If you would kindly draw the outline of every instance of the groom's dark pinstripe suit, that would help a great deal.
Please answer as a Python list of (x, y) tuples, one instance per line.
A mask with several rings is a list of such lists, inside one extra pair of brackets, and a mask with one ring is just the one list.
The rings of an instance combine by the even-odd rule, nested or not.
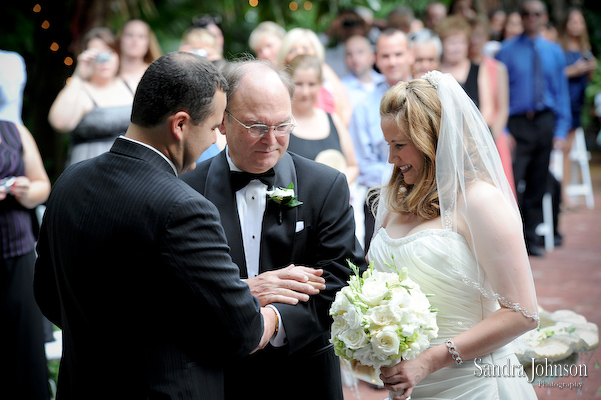
[(248, 286), (240, 281), (238, 268), (232, 263), (216, 207), (178, 178), (166, 160), (152, 150), (120, 137), (108, 153), (72, 166), (63, 173), (52, 190), (41, 231), (35, 277), (35, 296), (45, 315), (63, 329), (64, 352), (59, 379), (69, 381), (68, 385), (59, 385), (59, 399), (125, 398), (218, 399), (223, 397), (222, 362), (235, 363), (235, 357), (246, 355), (258, 345), (263, 330), (258, 301), (251, 296)]

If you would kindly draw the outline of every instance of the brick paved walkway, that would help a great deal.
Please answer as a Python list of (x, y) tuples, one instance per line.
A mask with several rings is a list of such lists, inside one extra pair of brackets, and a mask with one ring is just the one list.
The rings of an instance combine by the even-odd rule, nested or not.
[[(562, 214), (559, 225), (564, 237), (564, 244), (542, 258), (531, 258), (531, 262), (539, 304), (548, 311), (567, 309), (575, 311), (601, 327), (601, 155), (595, 155), (591, 164), (596, 209), (590, 211), (584, 207)], [(565, 385), (581, 382), (578, 378), (567, 377), (556, 380), (553, 387), (535, 387), (539, 399), (558, 400), (587, 399), (601, 399), (601, 368), (595, 368), (596, 363), (601, 364), (601, 350), (597, 350), (590, 357), (587, 370), (588, 376), (581, 381), (582, 385), (581, 394), (574, 388), (570, 389)], [(350, 388), (345, 387), (345, 400), (381, 400), (388, 397), (385, 390), (375, 390), (360, 382), (358, 393)], [(564, 384), (564, 388), (559, 388), (560, 383)]]

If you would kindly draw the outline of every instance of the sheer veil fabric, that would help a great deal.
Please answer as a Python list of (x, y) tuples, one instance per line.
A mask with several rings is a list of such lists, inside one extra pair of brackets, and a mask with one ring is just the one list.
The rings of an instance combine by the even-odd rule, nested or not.
[[(467, 275), (460, 269), (455, 270), (461, 275), (464, 284), (478, 289), (485, 297), (497, 300), (502, 306), (513, 309), (527, 317), (539, 321), (535, 290), (530, 265), (526, 251), (520, 214), (514, 195), (503, 171), (502, 164), (491, 134), (479, 110), (452, 76), (438, 71), (431, 71), (422, 77), (435, 87), (441, 102), (441, 121), (436, 152), (436, 175), (441, 217), (444, 229), (464, 236), (479, 266), (476, 274)], [(375, 234), (379, 230), (387, 213), (385, 202), (387, 186), (383, 186), (377, 208)], [(451, 261), (461, 255), (461, 250), (451, 242), (446, 250)]]

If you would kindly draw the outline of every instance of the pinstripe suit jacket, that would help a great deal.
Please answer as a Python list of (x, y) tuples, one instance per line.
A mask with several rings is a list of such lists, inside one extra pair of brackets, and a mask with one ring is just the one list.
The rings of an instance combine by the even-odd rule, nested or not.
[(239, 270), (231, 260), (216, 208), (207, 200), (176, 177), (169, 164), (157, 153), (136, 143), (121, 138), (116, 140), (110, 152), (68, 168), (57, 181), (52, 190), (41, 230), (34, 283), (36, 298), (44, 314), (63, 329), (64, 350), (58, 385), (58, 399), (124, 398), (131, 399), (223, 399), (223, 362), (230, 364), (256, 347), (263, 331), (258, 302), (239, 278)]

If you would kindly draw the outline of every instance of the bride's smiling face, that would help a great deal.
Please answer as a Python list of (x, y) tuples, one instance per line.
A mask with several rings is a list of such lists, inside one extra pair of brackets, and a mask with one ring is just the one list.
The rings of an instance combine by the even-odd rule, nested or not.
[(424, 164), (424, 155), (409, 138), (405, 130), (400, 128), (393, 118), (384, 117), (381, 121), (381, 126), (385, 139), (389, 146), (389, 155), (388, 162), (395, 165), (395, 168), (399, 169), (403, 176), (406, 183), (412, 185), (416, 183)]

